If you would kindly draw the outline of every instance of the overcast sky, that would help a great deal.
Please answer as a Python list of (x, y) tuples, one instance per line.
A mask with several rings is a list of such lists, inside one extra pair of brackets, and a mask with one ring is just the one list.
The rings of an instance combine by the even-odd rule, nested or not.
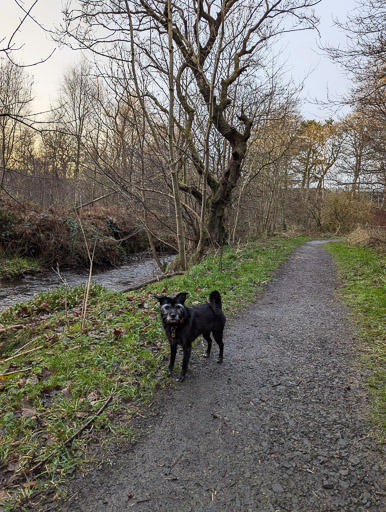
[[(284, 67), (297, 83), (306, 78), (303, 92), (304, 102), (302, 109), (303, 116), (307, 118), (324, 119), (332, 115), (313, 103), (313, 99), (326, 100), (328, 89), (330, 97), (337, 98), (347, 90), (349, 83), (341, 71), (324, 56), (318, 48), (318, 34), (312, 31), (305, 31), (297, 33), (291, 33), (281, 40), (278, 47)], [(34, 78), (35, 111), (48, 110), (55, 97), (60, 79), (65, 69), (79, 61), (80, 53), (66, 48), (56, 48), (55, 52), (47, 62), (28, 69)], [(47, 57), (55, 47), (48, 34), (29, 19), (17, 34), (14, 41), (17, 46), (24, 46), (15, 55), (19, 61), (28, 64), (38, 61)], [(345, 45), (345, 36), (333, 23), (333, 17), (344, 21), (348, 12), (354, 9), (356, 0), (323, 0), (315, 9), (320, 19), (319, 29), (322, 43), (329, 43), (333, 45)], [(60, 22), (62, 0), (39, 0), (32, 12), (38, 22), (50, 30)], [(0, 42), (4, 37), (6, 42), (19, 23), (21, 13), (14, 0), (0, 0)], [(34, 0), (24, 0), (25, 7), (30, 6)]]

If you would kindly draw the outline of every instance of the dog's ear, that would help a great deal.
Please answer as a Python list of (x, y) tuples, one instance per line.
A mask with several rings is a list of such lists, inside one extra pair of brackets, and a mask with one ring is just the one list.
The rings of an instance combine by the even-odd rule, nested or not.
[(154, 298), (155, 298), (159, 301), (161, 306), (166, 303), (168, 302), (168, 297), (166, 296), (154, 296)]
[(177, 294), (176, 298), (179, 303), (184, 304), (185, 301), (188, 294), (189, 293), (183, 292)]

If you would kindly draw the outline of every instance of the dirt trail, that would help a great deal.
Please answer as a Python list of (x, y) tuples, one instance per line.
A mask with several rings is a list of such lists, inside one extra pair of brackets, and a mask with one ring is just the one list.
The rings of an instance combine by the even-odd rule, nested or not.
[(52, 503), (52, 510), (107, 512), (137, 511), (142, 512), (220, 512), (251, 511), (256, 512), (384, 511), (380, 457), (369, 434), (368, 399), (363, 391), (363, 375), (355, 363), (354, 334), (346, 318), (346, 312), (336, 297), (337, 278), (331, 257), (320, 242), (310, 242), (298, 249), (268, 287), (263, 297), (247, 311), (228, 322), (225, 339), (224, 365), (216, 365), (215, 355), (207, 361), (200, 358), (196, 350), (185, 382), (168, 392), (157, 406), (158, 416), (152, 419), (153, 427), (134, 447), (117, 455), (112, 467), (104, 467), (73, 483), (69, 492), (74, 497), (65, 504)]

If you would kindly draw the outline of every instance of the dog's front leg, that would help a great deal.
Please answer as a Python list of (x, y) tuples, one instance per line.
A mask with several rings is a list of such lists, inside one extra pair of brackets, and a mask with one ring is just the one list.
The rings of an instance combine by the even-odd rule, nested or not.
[(176, 379), (178, 383), (179, 382), (183, 382), (184, 381), (188, 366), (191, 354), (191, 346), (187, 347), (183, 347), (183, 359), (182, 368), (180, 376)]
[(172, 372), (174, 367), (177, 349), (177, 342), (175, 341), (171, 341), (170, 344), (171, 353), (170, 354), (170, 360), (168, 369), (170, 373)]

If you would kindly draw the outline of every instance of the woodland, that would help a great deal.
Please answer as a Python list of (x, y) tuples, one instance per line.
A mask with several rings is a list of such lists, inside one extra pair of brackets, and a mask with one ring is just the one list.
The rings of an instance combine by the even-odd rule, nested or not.
[[(384, 254), (360, 244), (385, 248), (385, 50), (386, 18), (383, 0), (360, 0), (345, 22), (334, 21), (346, 35), (346, 46), (320, 48), (352, 82), (345, 95), (329, 102), (325, 120), (305, 118), (301, 83), (297, 85), (279, 64), (277, 41), (297, 30), (318, 31), (316, 8), (323, 0), (66, 0), (61, 22), (48, 36), (82, 54), (82, 60), (63, 72), (56, 97), (47, 113), (35, 110), (33, 72), (47, 58), (37, 52), (35, 61), (21, 64), (16, 36), (28, 19), (45, 31), (32, 9), (40, 1), (7, 0), (20, 10), (20, 21), (9, 38), (0, 37), (0, 287), (8, 294), (13, 284), (5, 279), (51, 268), (62, 285), (7, 308), (0, 316), (0, 488), (0, 506), (10, 510), (71, 510), (91, 500), (84, 510), (126, 509), (140, 503), (154, 511), (163, 498), (160, 489), (166, 484), (168, 499), (178, 499), (177, 490), (195, 481), (180, 500), (203, 499), (201, 510), (236, 510), (233, 499), (248, 491), (247, 480), (255, 481), (258, 509), (288, 510), (335, 510), (378, 509), (382, 498), (380, 452), (365, 422), (371, 403), (376, 426), (385, 426), (384, 359)], [(158, 391), (173, 392), (165, 367), (170, 351), (159, 317), (157, 296), (184, 290), (192, 306), (203, 303), (211, 290), (221, 290), (225, 315), (229, 318), (224, 366), (201, 361), (198, 342), (186, 383), (178, 388), (178, 405), (189, 423), (180, 420), (173, 397), (158, 416), (153, 399)], [(163, 253), (176, 254), (162, 279), (156, 278), (118, 292), (91, 281), (95, 267), (117, 266), (141, 251), (149, 251), (164, 272)], [(88, 283), (70, 287), (61, 273), (64, 266), (87, 267)], [(299, 251), (269, 290), (275, 297), (256, 302), (277, 269), (297, 247)], [(190, 445), (176, 443), (175, 418), (185, 433), (194, 416), (198, 429)], [(136, 457), (137, 428), (157, 451)], [(191, 479), (205, 453), (216, 456), (200, 469), (200, 483)], [(132, 472), (127, 460), (146, 462), (146, 471)], [(336, 300), (339, 272), (340, 295), (353, 313), (349, 316)], [(229, 507), (217, 508), (224, 491), (230, 490)], [(148, 484), (148, 476), (158, 470), (162, 485)], [(326, 244), (336, 263), (335, 267), (323, 247), (323, 236), (335, 242)], [(62, 485), (71, 474), (82, 490)], [(355, 333), (346, 327), (346, 317), (355, 320)], [(228, 467), (217, 461), (218, 445)], [(173, 421), (164, 423), (169, 404)], [(162, 437), (152, 436), (160, 424)], [(243, 459), (236, 468), (235, 453)], [(211, 447), (203, 450), (204, 437)], [(121, 494), (119, 505), (110, 507)]]
[(50, 264), (61, 258), (73, 264), (83, 259), (74, 255), (73, 246), (83, 239), (95, 240), (97, 263), (119, 263), (127, 252), (149, 248), (156, 258), (159, 247), (178, 253), (177, 265), (185, 269), (191, 261), (198, 261), (207, 249), (280, 232), (345, 234), (360, 226), (384, 225), (385, 172), (384, 153), (385, 97), (385, 12), (381, 0), (365, 0), (360, 10), (353, 11), (341, 29), (347, 31), (347, 47), (322, 49), (351, 78), (351, 89), (337, 102), (350, 113), (319, 121), (301, 115), (301, 86), (295, 86), (276, 63), (275, 43), (280, 35), (299, 30), (317, 30), (318, 20), (313, 10), (318, 0), (250, 0), (80, 0), (67, 2), (61, 26), (51, 35), (57, 42), (83, 51), (82, 63), (67, 70), (63, 75), (57, 97), (50, 111), (43, 114), (33, 111), (34, 88), (30, 68), (17, 64), (17, 51), (11, 39), (0, 41), (0, 244), (2, 252), (46, 258)]

